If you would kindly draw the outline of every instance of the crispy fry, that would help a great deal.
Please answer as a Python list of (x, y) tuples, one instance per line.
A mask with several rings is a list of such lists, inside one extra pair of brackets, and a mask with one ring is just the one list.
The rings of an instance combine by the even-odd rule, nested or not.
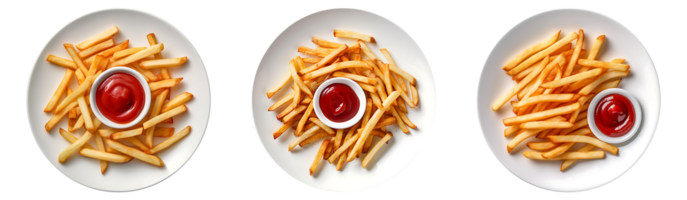
[(82, 115), (86, 129), (90, 132), (94, 132), (96, 131), (94, 126), (93, 121), (90, 114), (90, 108), (88, 104), (86, 103), (85, 98), (84, 96), (79, 96), (77, 99)]
[(146, 69), (164, 68), (175, 67), (177, 67), (183, 65), (187, 60), (186, 56), (182, 57), (176, 58), (163, 59), (151, 60), (141, 61), (140, 66)]
[[(330, 164), (337, 158), (345, 151), (347, 151), (350, 146), (351, 148), (351, 145), (357, 141), (361, 135), (362, 134), (355, 134), (355, 135), (350, 137), (350, 139), (345, 142), (340, 148), (331, 155), (330, 156), (329, 160), (328, 160)], [(344, 161), (346, 160), (345, 157), (343, 157), (340, 159)], [(355, 158), (355, 156), (352, 157)]]
[(311, 72), (304, 75), (303, 79), (306, 80), (317, 78), (317, 77), (327, 75), (335, 71), (348, 68), (359, 68), (372, 69), (372, 67), (366, 63), (361, 61), (347, 61), (349, 62), (345, 62), (335, 63), (327, 67), (316, 70)]
[(615, 155), (619, 154), (618, 153), (618, 148), (614, 146), (604, 142), (600, 140), (589, 136), (579, 135), (566, 135), (564, 136), (550, 136), (548, 137), (551, 141), (555, 143), (570, 142), (576, 142), (592, 144), (593, 145), (609, 152)]
[[(560, 171), (563, 171), (573, 164), (573, 163), (577, 161), (577, 159), (568, 159), (564, 161), (561, 166)], [(588, 144), (578, 150), (577, 152), (587, 152), (592, 150), (597, 147), (590, 144)]]
[(60, 57), (49, 54), (46, 60), (46, 61), (68, 69), (74, 70), (78, 70), (77, 66), (76, 65), (73, 61)]
[(160, 158), (154, 155), (150, 155), (133, 148), (129, 147), (118, 142), (112, 140), (106, 139), (106, 143), (111, 147), (116, 150), (124, 154), (128, 155), (145, 162), (160, 167), (164, 165), (164, 164)]
[(77, 102), (73, 102), (66, 106), (65, 105), (65, 109), (64, 109), (53, 114), (53, 115), (49, 121), (47, 122), (45, 126), (46, 132), (48, 132), (65, 116), (69, 111), (77, 106)]
[(342, 44), (325, 40), (321, 38), (313, 36), (312, 38), (312, 42), (317, 45), (320, 46), (330, 48), (340, 48), (338, 47), (345, 45), (343, 44)]
[(569, 128), (573, 126), (573, 124), (569, 122), (562, 122), (542, 121), (529, 121), (531, 122), (526, 122), (521, 124), (520, 127), (522, 129), (544, 129), (563, 128)]
[(154, 137), (170, 137), (174, 134), (175, 130), (175, 128), (173, 127), (156, 127), (154, 134)]
[(509, 126), (526, 122), (540, 120), (553, 117), (571, 113), (580, 108), (580, 103), (576, 103), (558, 108), (551, 109), (525, 115), (503, 119), (504, 125)]
[(591, 83), (585, 87), (581, 89), (579, 93), (577, 94), (586, 95), (592, 92), (598, 85), (600, 85), (606, 81), (619, 78), (625, 77), (629, 74), (629, 70), (624, 72), (618, 71), (610, 71), (603, 74), (597, 78)]
[(584, 43), (584, 31), (581, 29), (579, 29), (578, 38), (576, 42), (576, 44), (575, 49), (570, 61), (569, 62), (567, 67), (565, 68), (563, 76), (566, 77), (570, 76), (574, 67), (578, 60), (581, 53), (582, 47)]
[(334, 72), (332, 75), (332, 76), (337, 77), (342, 77), (346, 78), (351, 79), (358, 82), (373, 85), (377, 84), (376, 80), (363, 76), (349, 73), (339, 72)]
[(88, 76), (90, 74), (87, 74), (88, 70), (84, 64), (82, 60), (78, 55), (72, 44), (66, 43), (63, 46), (67, 51), (75, 64), (79, 70), (83, 71), (81, 72)]
[(98, 75), (94, 76), (90, 76), (85, 79), (73, 92), (73, 93), (67, 96), (57, 107), (56, 112), (59, 112), (66, 108), (70, 103), (75, 102), (78, 97), (83, 95), (86, 91), (88, 89), (90, 89), (90, 87), (97, 76)]
[(324, 153), (328, 146), (330, 142), (330, 139), (327, 139), (322, 142), (322, 143), (309, 170), (310, 176), (312, 176), (319, 164), (319, 163), (323, 158)]
[(621, 80), (622, 79), (619, 79), (615, 80), (607, 81), (596, 87), (591, 93), (594, 94), (599, 93), (604, 90), (611, 88), (616, 88), (619, 84)]
[[(76, 142), (79, 138), (76, 137), (67, 131), (63, 130), (65, 129), (60, 128), (59, 132), (61, 136), (71, 143), (72, 143)], [(86, 143), (81, 147), (84, 148), (95, 149), (92, 146), (87, 143)]]
[(370, 161), (379, 150), (381, 147), (383, 145), (390, 139), (393, 137), (393, 134), (389, 133), (387, 133), (372, 149), (366, 156), (362, 162), (363, 169), (364, 168), (366, 168)]
[(75, 46), (80, 50), (82, 51), (85, 49), (97, 44), (110, 38), (117, 34), (119, 30), (117, 26), (115, 26), (111, 28), (91, 38), (90, 38), (83, 42)]
[(579, 81), (589, 78), (595, 77), (601, 74), (602, 73), (602, 69), (596, 69), (592, 70), (580, 73), (560, 79), (560, 80), (548, 82), (541, 85), (541, 87), (551, 89), (559, 87)]
[(143, 128), (138, 128), (136, 129), (114, 133), (110, 135), (110, 139), (115, 140), (117, 140), (135, 136), (140, 135), (143, 133)]
[(602, 68), (611, 69), (619, 71), (625, 71), (629, 70), (630, 66), (626, 64), (617, 63), (611, 62), (600, 61), (584, 59), (579, 59), (577, 64), (584, 66), (597, 67)]
[(149, 119), (149, 120), (143, 123), (143, 129), (147, 129), (165, 120), (166, 119), (170, 118), (186, 111), (187, 111), (187, 107), (185, 105), (181, 105), (168, 111)]
[(111, 64), (111, 65), (116, 66), (124, 66), (141, 60), (148, 57), (153, 56), (153, 55), (161, 52), (164, 48), (163, 42), (150, 47), (132, 54), (122, 59), (116, 61)]
[(325, 131), (329, 134), (334, 135), (332, 134), (336, 134), (335, 133), (331, 128), (327, 126), (322, 122), (319, 119), (315, 118), (310, 118), (309, 120), (314, 123)]
[(84, 145), (92, 136), (93, 135), (89, 132), (85, 132), (83, 136), (70, 145), (64, 150), (59, 154), (59, 156), (58, 160), (60, 163), (64, 163), (71, 155), (74, 152), (81, 149)]
[(298, 144), (298, 146), (303, 147), (317, 140), (322, 139), (328, 139), (333, 137), (333, 135), (326, 133), (321, 130), (317, 133), (309, 137)]
[(172, 79), (168, 79), (150, 83), (149, 84), (150, 91), (153, 91), (164, 88), (169, 88), (177, 86), (183, 79), (184, 78), (174, 78)]
[(519, 92), (535, 78), (545, 67), (548, 63), (548, 57), (545, 57), (543, 62), (531, 73), (523, 80), (505, 94), (498, 99), (493, 105), (492, 103), (492, 111), (496, 111), (501, 108), (504, 104)]
[(46, 106), (44, 110), (44, 112), (50, 112), (54, 110), (57, 105), (57, 103), (68, 88), (69, 83), (74, 73), (74, 71), (70, 69), (67, 69), (65, 74), (63, 78), (58, 87)]
[(555, 43), (559, 36), (561, 31), (560, 30), (557, 32), (551, 37), (546, 40), (536, 44), (535, 45), (530, 47), (518, 55), (512, 60), (507, 63), (503, 68), (503, 69), (507, 71), (512, 69), (518, 65), (521, 62), (532, 55), (550, 46)]
[(518, 65), (507, 73), (507, 74), (512, 76), (529, 67), (533, 64), (541, 59), (546, 57), (551, 53), (556, 50), (562, 47), (566, 44), (571, 42), (573, 40), (577, 39), (577, 33), (573, 33), (560, 40), (543, 50), (533, 55)]
[(297, 126), (296, 133), (301, 133), (305, 124), (308, 120), (310, 116), (314, 109), (314, 104), (312, 101), (308, 106), (305, 112), (299, 122)]
[[(567, 142), (562, 144), (554, 149), (548, 152), (542, 154), (543, 159), (544, 158), (552, 158), (560, 155), (564, 153), (570, 149), (575, 143), (576, 142)], [(591, 132), (590, 128), (585, 128), (575, 132), (570, 135), (583, 135), (590, 134)]]
[(109, 39), (102, 42), (88, 48), (80, 51), (79, 53), (78, 51), (78, 56), (83, 59), (83, 58), (87, 58), (89, 56), (114, 46), (115, 44), (113, 39)]
[(605, 157), (605, 152), (601, 151), (576, 152), (570, 152), (564, 153), (556, 157), (550, 158), (547, 159), (542, 157), (543, 153), (530, 151), (526, 151), (522, 154), (526, 157), (530, 159), (543, 160), (557, 160), (578, 159), (601, 159)]
[[(79, 154), (84, 156), (89, 157), (100, 160), (102, 164), (102, 162), (108, 163), (106, 162), (124, 163), (128, 162), (133, 159), (133, 157), (115, 154), (104, 152), (106, 151), (101, 151), (90, 149), (80, 149)], [(103, 169), (101, 169), (101, 173), (105, 173)]]
[(348, 155), (347, 162), (352, 161), (362, 150), (362, 146), (372, 130), (373, 130), (375, 126), (386, 110), (388, 110), (391, 103), (395, 101), (400, 95), (400, 91), (395, 91), (390, 93), (388, 97), (385, 100), (383, 104), (383, 109), (378, 109), (370, 119), (368, 123), (364, 128), (362, 132), (362, 136), (358, 140), (353, 148), (353, 153)]
[(539, 95), (524, 99), (521, 101), (514, 103), (513, 102), (513, 107), (522, 107), (526, 106), (533, 105), (545, 102), (568, 102), (572, 100), (574, 96), (573, 94), (541, 94), (543, 95)]
[(376, 41), (374, 37), (367, 35), (351, 31), (341, 30), (334, 30), (334, 37), (340, 37), (356, 39), (362, 40), (366, 42), (372, 43), (376, 43)]
[(309, 129), (302, 134), (295, 140), (290, 143), (288, 149), (289, 151), (293, 150), (296, 146), (309, 137), (313, 135), (322, 129), (318, 126), (313, 126), (313, 127)]
[(183, 129), (169, 138), (149, 150), (146, 150), (145, 153), (150, 154), (154, 154), (163, 150), (177, 142), (185, 137), (189, 134), (191, 130), (191, 126), (188, 126)]

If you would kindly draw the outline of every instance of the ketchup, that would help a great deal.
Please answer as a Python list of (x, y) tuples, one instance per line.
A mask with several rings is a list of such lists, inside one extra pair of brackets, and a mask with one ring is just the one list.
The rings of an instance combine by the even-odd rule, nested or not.
[(594, 114), (596, 126), (604, 134), (611, 137), (619, 137), (624, 135), (630, 131), (635, 122), (635, 112), (632, 104), (628, 98), (619, 94), (611, 94), (602, 98), (595, 108)]
[(339, 83), (335, 83), (328, 86), (322, 90), (319, 101), (319, 105), (321, 110), (325, 117), (331, 121), (336, 122), (344, 122), (349, 120), (353, 118), (357, 113), (360, 107), (360, 103), (358, 97), (351, 87), (347, 85)]
[(116, 123), (123, 124), (128, 123), (136, 119), (143, 109), (145, 102), (145, 97), (144, 90), (140, 82), (133, 76), (127, 73), (114, 73), (101, 82), (96, 91), (95, 98), (99, 111), (108, 119)]

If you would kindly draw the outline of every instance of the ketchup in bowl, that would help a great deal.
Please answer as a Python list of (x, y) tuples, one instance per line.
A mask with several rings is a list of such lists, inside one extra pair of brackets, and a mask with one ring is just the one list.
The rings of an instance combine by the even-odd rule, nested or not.
[(115, 123), (124, 124), (128, 123), (136, 119), (143, 109), (145, 102), (145, 95), (143, 87), (139, 81), (133, 76), (127, 73), (118, 72), (111, 75), (104, 80), (98, 87), (95, 95), (96, 103), (100, 112), (107, 118)]
[(335, 83), (330, 85), (323, 89), (320, 95), (319, 105), (320, 109), (327, 119), (334, 122), (343, 122), (347, 121), (351, 119), (356, 115), (359, 110), (360, 106), (360, 102), (358, 97), (351, 87), (345, 84)]
[(628, 133), (634, 125), (635, 121), (635, 112), (632, 102), (626, 97), (619, 94), (609, 94), (601, 99), (598, 103), (594, 111), (595, 124), (600, 131), (604, 134), (611, 137), (619, 137)]

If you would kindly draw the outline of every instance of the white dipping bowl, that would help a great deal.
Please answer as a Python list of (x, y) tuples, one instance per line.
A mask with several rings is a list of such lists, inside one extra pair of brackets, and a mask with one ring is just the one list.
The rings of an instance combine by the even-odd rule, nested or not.
[[(347, 78), (340, 78), (333, 78), (326, 81), (318, 87), (313, 97), (314, 105), (314, 110), (320, 121), (321, 121), (326, 125), (332, 128), (337, 129), (343, 129), (348, 128), (354, 125), (361, 119), (364, 114), (366, 107), (366, 97), (364, 92), (362, 88), (356, 82), (352, 80)], [(359, 100), (360, 104), (358, 111), (354, 117), (344, 122), (334, 122), (330, 120), (323, 114), (319, 104), (320, 100), (320, 96), (323, 90), (330, 85), (335, 83), (339, 83), (344, 84), (350, 87), (355, 93)]]
[[(151, 98), (151, 92), (148, 84), (146, 80), (143, 75), (132, 69), (127, 67), (114, 67), (105, 71), (99, 76), (95, 80), (91, 88), (90, 94), (90, 106), (93, 111), (95, 116), (104, 124), (110, 127), (117, 129), (125, 129), (133, 126), (139, 123), (144, 117), (148, 112), (150, 106)], [(114, 73), (126, 73), (131, 75), (135, 77), (143, 87), (145, 96), (145, 101), (143, 109), (135, 119), (129, 123), (123, 124), (113, 122), (102, 114), (99, 109), (96, 102), (96, 93), (97, 89), (102, 82), (107, 78)]]
[[(634, 136), (638, 132), (640, 125), (642, 121), (642, 114), (640, 105), (638, 101), (632, 94), (625, 90), (618, 88), (611, 88), (602, 91), (595, 96), (590, 103), (587, 114), (587, 118), (589, 122), (589, 126), (595, 136), (601, 140), (608, 143), (615, 144), (619, 144), (627, 141)], [(633, 126), (628, 133), (622, 136), (618, 137), (613, 137), (606, 135), (599, 130), (596, 124), (594, 113), (597, 106), (601, 99), (611, 94), (619, 94), (629, 99), (632, 104), (634, 110), (635, 116), (635, 121)]]

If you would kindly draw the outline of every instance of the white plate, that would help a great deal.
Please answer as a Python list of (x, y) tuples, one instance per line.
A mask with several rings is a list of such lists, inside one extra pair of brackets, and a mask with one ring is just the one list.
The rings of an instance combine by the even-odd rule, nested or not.
[[(277, 37), (265, 54), (256, 73), (253, 89), (253, 114), (258, 134), (265, 148), (277, 164), (284, 170), (295, 178), (311, 186), (332, 191), (352, 191), (370, 188), (380, 184), (402, 170), (420, 150), (429, 135), (435, 113), (435, 94), (434, 81), (428, 63), (420, 49), (408, 34), (390, 21), (369, 12), (350, 9), (333, 9), (312, 14), (296, 22)], [(272, 134), (282, 123), (276, 119), (277, 112), (267, 112), (268, 107), (288, 93), (287, 89), (283, 89), (269, 100), (265, 93), (287, 72), (289, 60), (298, 55), (297, 48), (301, 46), (316, 47), (310, 40), (313, 35), (324, 39), (344, 43), (351, 43), (355, 40), (334, 38), (332, 31), (336, 29), (350, 30), (374, 36), (378, 43), (368, 45), (380, 59), (384, 60), (379, 48), (388, 48), (398, 66), (416, 77), (420, 99), (418, 107), (409, 110), (408, 117), (419, 127), (411, 130), (411, 134), (403, 134), (397, 125), (388, 126), (395, 136), (377, 154), (367, 169), (362, 168), (360, 159), (347, 163), (341, 171), (336, 171), (334, 165), (322, 163), (314, 176), (310, 177), (308, 171), (320, 144), (309, 145), (304, 148), (297, 148), (289, 152), (287, 146), (295, 138), (290, 130), (274, 141)]]
[[(478, 112), (484, 136), (493, 153), (508, 170), (525, 181), (541, 188), (558, 191), (578, 191), (591, 189), (608, 183), (630, 169), (641, 156), (650, 143), (658, 122), (660, 103), (659, 81), (653, 64), (648, 54), (640, 42), (630, 31), (614, 20), (596, 13), (580, 10), (555, 10), (536, 15), (522, 22), (509, 31), (494, 48), (485, 64), (480, 80), (478, 94)], [(559, 172), (561, 161), (536, 161), (525, 158), (522, 154), (527, 148), (525, 144), (535, 139), (529, 139), (519, 145), (512, 154), (507, 154), (506, 145), (512, 139), (503, 137), (504, 126), (501, 119), (513, 116), (510, 105), (506, 105), (497, 112), (491, 110), (491, 104), (499, 97), (516, 84), (506, 73), (500, 68), (523, 50), (549, 37), (557, 31), (562, 30), (562, 37), (579, 29), (583, 29), (585, 33), (584, 49), (589, 49), (597, 36), (605, 34), (606, 38), (597, 59), (609, 61), (616, 58), (624, 58), (631, 67), (631, 74), (622, 80), (618, 87), (631, 92), (640, 102), (644, 115), (641, 128), (636, 137), (630, 143), (619, 146), (619, 156), (608, 153), (605, 159), (584, 161), (579, 161), (564, 172)]]
[[(86, 15), (70, 23), (61, 30), (52, 38), (38, 57), (29, 84), (27, 106), (30, 125), (37, 143), (48, 160), (60, 171), (68, 177), (83, 185), (97, 189), (111, 191), (127, 191), (145, 188), (161, 181), (173, 174), (190, 158), (200, 143), (207, 125), (210, 109), (210, 95), (208, 78), (202, 61), (192, 45), (182, 33), (166, 22), (149, 14), (130, 10), (105, 10)], [(181, 67), (170, 69), (170, 74), (174, 77), (184, 77), (183, 81), (170, 92), (172, 97), (187, 91), (194, 94), (194, 99), (187, 103), (188, 111), (173, 118), (176, 132), (189, 125), (193, 128), (187, 137), (163, 152), (157, 154), (164, 162), (164, 167), (156, 167), (135, 159), (129, 163), (121, 164), (111, 163), (105, 174), (101, 175), (99, 161), (74, 154), (66, 163), (59, 163), (57, 158), (60, 152), (71, 144), (59, 135), (59, 127), (67, 129), (67, 120), (63, 119), (47, 134), (43, 125), (50, 119), (51, 115), (42, 111), (64, 75), (65, 68), (48, 63), (45, 59), (50, 54), (71, 59), (62, 44), (67, 43), (77, 44), (115, 25), (119, 27), (120, 32), (114, 37), (116, 44), (129, 38), (131, 47), (149, 46), (146, 37), (147, 33), (155, 33), (159, 43), (165, 43), (165, 49), (161, 54), (167, 58), (188, 56), (188, 62)], [(80, 138), (85, 129), (80, 129), (74, 134)], [(78, 86), (74, 80), (70, 87), (74, 89)], [(156, 144), (165, 139), (156, 138)], [(91, 139), (90, 144), (95, 147), (95, 142)], [(173, 125), (160, 125), (168, 128)]]

